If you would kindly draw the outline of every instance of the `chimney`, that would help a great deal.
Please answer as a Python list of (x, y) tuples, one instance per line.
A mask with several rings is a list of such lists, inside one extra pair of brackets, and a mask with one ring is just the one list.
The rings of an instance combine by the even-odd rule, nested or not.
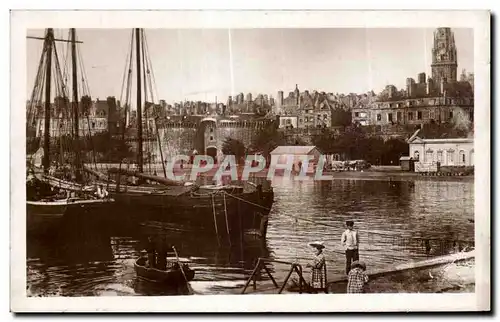
[(388, 98), (391, 99), (393, 97), (394, 93), (394, 86), (390, 85), (387, 86), (388, 92)]
[(414, 88), (415, 80), (412, 78), (407, 78), (406, 82), (407, 88), (406, 87), (408, 97), (412, 97), (414, 94)]
[(426, 81), (426, 74), (424, 73), (419, 73), (418, 76), (418, 83), (420, 84), (424, 84)]
[(429, 77), (427, 80), (426, 92), (428, 96), (429, 95), (430, 95), (432, 91), (433, 82), (432, 78)]

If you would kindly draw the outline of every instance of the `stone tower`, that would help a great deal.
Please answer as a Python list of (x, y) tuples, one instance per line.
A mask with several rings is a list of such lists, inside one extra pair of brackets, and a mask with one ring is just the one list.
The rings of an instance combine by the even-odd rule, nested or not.
[(446, 82), (456, 82), (457, 78), (457, 51), (454, 39), (454, 35), (450, 28), (438, 28), (434, 33), (434, 43), (432, 51), (432, 62), (431, 66), (432, 72), (432, 78), (436, 84), (440, 84), (443, 78)]

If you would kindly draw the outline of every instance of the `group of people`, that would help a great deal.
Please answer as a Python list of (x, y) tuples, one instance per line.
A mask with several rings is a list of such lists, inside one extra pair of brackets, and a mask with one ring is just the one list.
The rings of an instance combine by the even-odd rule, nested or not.
[(165, 236), (161, 237), (156, 241), (150, 236), (147, 243), (146, 247), (147, 257), (148, 258), (147, 263), (147, 267), (154, 268), (161, 270), (166, 270), (168, 262), (167, 263), (168, 251), (172, 249), (171, 246), (167, 242)]
[[(366, 284), (367, 284), (369, 279), (366, 273), (366, 264), (359, 260), (359, 237), (358, 232), (354, 228), (354, 223), (351, 219), (346, 222), (346, 228), (341, 237), (341, 244), (345, 251), (346, 262), (345, 267), (345, 272), (347, 276), (347, 293), (364, 293)], [(315, 254), (313, 260), (306, 265), (311, 269), (310, 285), (314, 290), (322, 289), (326, 290), (326, 263), (323, 251), (325, 247), (323, 242), (315, 242), (308, 244), (315, 249)]]

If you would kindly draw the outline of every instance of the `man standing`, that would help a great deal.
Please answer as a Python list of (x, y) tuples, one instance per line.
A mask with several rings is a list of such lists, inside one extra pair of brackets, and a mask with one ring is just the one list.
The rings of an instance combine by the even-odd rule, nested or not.
[(149, 267), (154, 268), (156, 267), (156, 260), (155, 245), (153, 240), (151, 236), (149, 236), (148, 239), (147, 246), (146, 244), (146, 249), (148, 256), (148, 263)]
[(346, 275), (348, 275), (351, 268), (351, 262), (359, 260), (359, 251), (358, 253), (359, 241), (358, 232), (354, 228), (354, 222), (351, 220), (347, 220), (346, 225), (347, 229), (343, 233), (341, 239), (341, 243), (345, 250), (346, 260)]

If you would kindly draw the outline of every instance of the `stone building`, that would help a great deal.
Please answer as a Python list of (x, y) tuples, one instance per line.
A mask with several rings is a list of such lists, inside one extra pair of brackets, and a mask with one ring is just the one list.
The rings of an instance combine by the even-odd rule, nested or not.
[(407, 78), (406, 83), (406, 88), (398, 90), (394, 85), (389, 85), (375, 98), (370, 100), (365, 104), (352, 109), (353, 119), (363, 125), (392, 125), (405, 124), (414, 125), (432, 122), (445, 123), (464, 116), (471, 121), (473, 121), (474, 104), (473, 73), (463, 77), (457, 81), (457, 53), (453, 33), (450, 28), (438, 28), (434, 34), (434, 45), (432, 49), (432, 60), (431, 69), (432, 77), (427, 78), (425, 73), (418, 74), (417, 79)]
[(257, 135), (261, 129), (270, 125), (274, 120), (269, 118), (261, 117), (260, 118), (251, 113), (227, 116), (217, 115), (171, 115), (160, 121), (154, 122), (149, 121), (149, 133), (155, 133), (155, 125), (158, 129), (158, 133), (160, 138), (160, 143), (155, 139), (151, 140), (148, 147), (152, 153), (153, 162), (160, 162), (160, 146), (165, 160), (170, 160), (177, 155), (190, 155), (195, 151), (200, 154), (208, 155), (220, 160), (223, 155), (222, 150), (222, 146), (226, 138), (232, 138), (241, 141), (246, 147), (250, 146), (255, 135)]
[[(92, 101), (89, 96), (83, 96), (79, 102), (79, 136), (84, 136), (101, 132), (109, 131), (113, 133), (117, 132), (120, 127), (120, 107), (117, 103), (114, 97), (108, 97), (107, 100), (98, 100)], [(69, 135), (73, 132), (71, 103), (68, 98), (56, 97), (51, 109), (52, 113), (50, 123), (50, 136), (55, 137), (63, 135)], [(44, 130), (44, 108), (42, 103), (36, 105), (36, 115), (35, 119), (36, 127), (36, 136), (43, 136)]]
[(295, 90), (289, 93), (285, 99), (283, 91), (279, 91), (275, 103), (273, 110), (274, 114), (279, 116), (279, 128), (292, 129), (297, 128), (301, 129), (318, 128), (329, 128), (336, 125), (339, 121), (338, 115), (348, 111), (348, 105), (343, 102), (339, 97), (329, 93), (314, 91), (311, 93), (307, 90), (301, 93), (297, 84)]
[(437, 168), (438, 163), (442, 166), (474, 166), (474, 141), (472, 132), (467, 135), (449, 135), (445, 136), (441, 135), (437, 136), (425, 131), (418, 130), (408, 139), (409, 147), (409, 156), (416, 161), (415, 166), (416, 172), (420, 168), (424, 169)]

